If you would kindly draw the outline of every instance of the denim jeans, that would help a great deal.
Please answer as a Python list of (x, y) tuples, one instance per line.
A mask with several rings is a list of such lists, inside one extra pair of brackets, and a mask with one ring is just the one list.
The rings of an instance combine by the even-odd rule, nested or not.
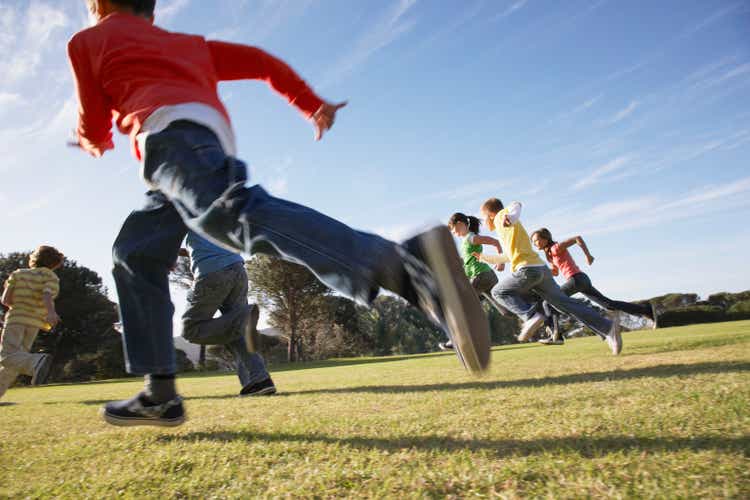
[(409, 293), (407, 275), (395, 244), (378, 236), (358, 231), (309, 208), (271, 196), (260, 186), (245, 187), (247, 176), (245, 164), (225, 154), (216, 136), (207, 128), (188, 121), (176, 121), (161, 132), (149, 135), (145, 142), (143, 177), (151, 188), (144, 207), (131, 213), (126, 220), (113, 246), (114, 275), (124, 331), (123, 335), (127, 370), (135, 374), (171, 374), (176, 370), (172, 334), (172, 318), (174, 309), (170, 299), (168, 273), (188, 228), (230, 250), (248, 255), (257, 252), (271, 253), (293, 262), (305, 265), (325, 284), (344, 295), (365, 304), (370, 303), (382, 287), (402, 296)]
[[(224, 345), (233, 354), (237, 368), (237, 373), (242, 387), (262, 381), (269, 377), (263, 358), (257, 353), (248, 353), (243, 336), (243, 328), (249, 319), (250, 309), (247, 298), (248, 288), (248, 279), (243, 263), (239, 262), (225, 268), (203, 275), (196, 279), (187, 297), (187, 307), (183, 315), (183, 337), (188, 341), (195, 344)], [(217, 310), (221, 312), (221, 316), (213, 318)]]
[(566, 295), (571, 296), (577, 293), (581, 293), (593, 302), (606, 309), (620, 311), (633, 315), (646, 317), (653, 320), (653, 314), (650, 305), (638, 304), (614, 300), (607, 297), (593, 287), (589, 277), (584, 272), (578, 272), (561, 285), (561, 289)]
[(554, 308), (577, 319), (603, 338), (607, 336), (612, 324), (610, 320), (600, 315), (597, 311), (581, 301), (571, 298), (564, 294), (555, 281), (549, 269), (545, 266), (522, 267), (499, 282), (492, 291), (493, 295), (501, 304), (524, 320), (530, 319), (536, 312), (537, 306), (527, 301), (526, 297), (530, 294), (534, 294)]

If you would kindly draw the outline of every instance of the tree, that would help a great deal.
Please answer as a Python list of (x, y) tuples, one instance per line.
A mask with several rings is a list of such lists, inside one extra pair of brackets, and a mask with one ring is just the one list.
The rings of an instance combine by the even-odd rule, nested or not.
[(257, 302), (269, 311), (269, 323), (284, 332), (287, 343), (287, 362), (303, 360), (303, 336), (313, 334), (319, 331), (319, 322), (326, 317), (327, 310), (324, 299), (331, 291), (322, 283), (305, 267), (274, 257), (258, 254), (246, 263), (249, 280), (249, 290), (256, 298)]
[[(101, 278), (97, 273), (66, 258), (62, 267), (56, 271), (60, 281), (60, 294), (54, 303), (62, 321), (51, 333), (42, 332), (38, 335), (32, 350), (45, 352), (54, 356), (50, 381), (75, 381), (125, 376), (121, 337), (112, 325), (119, 319), (115, 303), (109, 300)], [(4, 283), (13, 270), (28, 267), (29, 252), (16, 252), (0, 256), (0, 283)]]

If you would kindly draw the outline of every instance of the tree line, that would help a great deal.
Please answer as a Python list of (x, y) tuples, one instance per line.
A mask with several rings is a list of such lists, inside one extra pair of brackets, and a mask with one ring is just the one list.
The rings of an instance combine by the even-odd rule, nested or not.
[[(268, 314), (268, 322), (280, 336), (263, 338), (262, 352), (270, 363), (308, 361), (339, 357), (370, 356), (425, 353), (437, 350), (439, 342), (445, 341), (444, 334), (417, 310), (398, 297), (385, 293), (378, 296), (371, 307), (365, 307), (332, 292), (305, 267), (264, 255), (256, 255), (246, 263), (249, 280), (250, 301), (258, 303)], [(57, 382), (82, 381), (126, 376), (116, 304), (109, 299), (101, 278), (96, 272), (68, 258), (58, 272), (61, 292), (55, 304), (62, 321), (52, 332), (39, 334), (33, 349), (54, 355), (50, 381)], [(663, 312), (659, 324), (666, 326), (750, 318), (750, 291), (735, 294), (727, 293), (714, 294), (701, 302), (696, 294), (670, 294), (652, 299)], [(518, 319), (501, 315), (485, 304), (493, 345), (514, 343), (519, 327)], [(0, 256), (0, 283), (4, 283), (13, 270), (27, 266), (29, 252), (14, 252)], [(174, 285), (189, 289), (193, 279), (188, 259), (180, 258), (169, 279)], [(208, 357), (228, 367), (232, 360), (220, 345), (208, 348)], [(178, 366), (184, 372), (193, 368), (185, 353), (178, 350)], [(636, 318), (625, 318), (625, 325), (631, 328), (643, 327)], [(574, 329), (576, 325), (570, 321), (563, 321), (564, 330)], [(205, 351), (200, 364), (205, 365)]]

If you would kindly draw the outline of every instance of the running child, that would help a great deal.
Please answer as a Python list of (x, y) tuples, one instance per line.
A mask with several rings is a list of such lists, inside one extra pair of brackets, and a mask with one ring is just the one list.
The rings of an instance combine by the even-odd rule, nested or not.
[(1, 303), (9, 308), (5, 316), (5, 321), (0, 342), (0, 397), (2, 397), (20, 374), (32, 376), (31, 385), (39, 385), (45, 383), (48, 377), (53, 358), (47, 354), (29, 352), (39, 331), (50, 331), (60, 320), (55, 308), (54, 301), (59, 292), (59, 280), (54, 271), (63, 265), (64, 255), (53, 247), (44, 245), (37, 248), (29, 257), (29, 268), (15, 270), (6, 281)]
[[(240, 396), (254, 396), (276, 394), (276, 388), (257, 349), (259, 310), (256, 304), (248, 304), (248, 280), (243, 257), (213, 244), (190, 230), (185, 241), (194, 279), (187, 296), (187, 307), (182, 317), (182, 336), (190, 343), (208, 345), (224, 345), (234, 357), (241, 386)], [(217, 311), (221, 312), (221, 316), (213, 317)]]
[[(461, 248), (460, 255), (463, 261), (464, 271), (474, 289), (480, 298), (487, 301), (502, 315), (506, 315), (507, 311), (491, 297), (491, 289), (498, 283), (498, 277), (488, 264), (479, 261), (474, 254), (482, 252), (482, 245), (493, 245), (501, 254), (502, 250), (500, 244), (495, 238), (479, 235), (480, 222), (478, 218), (458, 212), (449, 217), (448, 227), (453, 234), (461, 240)], [(438, 344), (442, 350), (452, 350), (454, 345), (448, 341)], [(495, 267), (501, 271), (505, 268), (503, 263)]]
[(572, 316), (590, 328), (609, 344), (614, 355), (620, 354), (622, 347), (619, 323), (616, 318), (612, 321), (599, 315), (597, 311), (580, 301), (570, 298), (561, 291), (548, 268), (533, 249), (529, 236), (520, 221), (520, 204), (513, 206), (513, 211), (509, 211), (498, 198), (490, 198), (481, 206), (481, 213), (490, 229), (496, 230), (504, 252), (499, 256), (488, 256), (480, 253), (480, 260), (491, 263), (506, 260), (510, 262), (512, 274), (501, 281), (493, 290), (494, 297), (505, 307), (524, 320), (519, 338), (521, 342), (528, 341), (545, 322), (545, 316), (539, 311), (537, 305), (527, 302), (526, 296), (533, 293), (559, 311)]
[(113, 246), (114, 273), (123, 323), (127, 371), (146, 376), (147, 390), (128, 400), (110, 403), (102, 409), (109, 421), (124, 425), (179, 425), (184, 419), (184, 408), (174, 384), (175, 363), (172, 336), (172, 307), (167, 276), (188, 228), (226, 249), (248, 255), (261, 249), (306, 266), (325, 284), (360, 303), (371, 304), (381, 287), (400, 295), (427, 314), (452, 338), (460, 361), (472, 372), (484, 371), (489, 362), (489, 329), (477, 298), (463, 273), (452, 238), (446, 227), (437, 227), (398, 245), (377, 236), (355, 230), (314, 210), (273, 197), (258, 185), (247, 187), (246, 165), (236, 158), (237, 150), (230, 117), (217, 94), (218, 81), (248, 79), (265, 81), (313, 123), (317, 141), (333, 126), (337, 112), (347, 103), (326, 103), (284, 62), (258, 48), (163, 30), (153, 25), (155, 0), (87, 0), (97, 24), (75, 34), (67, 46), (76, 84), (80, 110), (76, 145), (98, 158), (112, 147), (112, 117), (121, 133), (129, 135), (132, 152), (141, 163), (141, 175), (152, 190), (162, 192), (164, 199), (148, 196), (144, 207), (129, 214)]
[(588, 275), (580, 270), (568, 249), (574, 245), (578, 245), (583, 252), (589, 265), (593, 264), (594, 258), (590, 253), (586, 244), (581, 236), (576, 236), (560, 242), (554, 241), (550, 232), (547, 228), (542, 228), (532, 233), (532, 240), (537, 249), (544, 251), (546, 258), (552, 264), (551, 272), (555, 277), (561, 272), (565, 281), (560, 288), (568, 296), (580, 293), (605, 309), (624, 312), (632, 315), (644, 317), (652, 321), (655, 329), (657, 325), (657, 314), (653, 304), (638, 304), (610, 299), (594, 288)]

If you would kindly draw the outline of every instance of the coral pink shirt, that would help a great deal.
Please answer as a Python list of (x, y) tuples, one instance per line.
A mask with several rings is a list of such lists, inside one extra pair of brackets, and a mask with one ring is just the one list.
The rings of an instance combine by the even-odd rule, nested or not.
[(141, 156), (136, 138), (145, 120), (156, 110), (162, 107), (186, 103), (199, 103), (212, 107), (230, 123), (229, 115), (218, 97), (217, 83), (224, 80), (253, 79), (263, 80), (309, 118), (321, 106), (322, 101), (293, 70), (282, 61), (258, 48), (237, 44), (206, 40), (200, 36), (169, 32), (154, 25), (143, 17), (114, 12), (95, 25), (79, 32), (68, 42), (68, 53), (74, 75), (79, 102), (78, 140), (82, 148), (97, 156), (112, 148), (112, 119), (121, 132), (130, 136), (133, 153), (139, 160)]
[(549, 254), (552, 258), (552, 262), (560, 271), (565, 279), (569, 279), (576, 274), (581, 272), (568, 250), (560, 246), (559, 243), (556, 243), (550, 247)]

